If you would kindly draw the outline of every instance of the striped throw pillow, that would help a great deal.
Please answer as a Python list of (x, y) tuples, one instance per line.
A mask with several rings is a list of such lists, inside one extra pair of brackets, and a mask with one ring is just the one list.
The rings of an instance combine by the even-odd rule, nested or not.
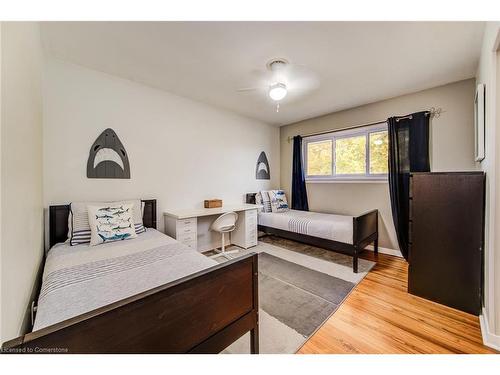
[(263, 212), (270, 213), (268, 212), (272, 212), (271, 201), (270, 196), (268, 191), (261, 191), (260, 193), (262, 201), (261, 202), (262, 206), (263, 204)]

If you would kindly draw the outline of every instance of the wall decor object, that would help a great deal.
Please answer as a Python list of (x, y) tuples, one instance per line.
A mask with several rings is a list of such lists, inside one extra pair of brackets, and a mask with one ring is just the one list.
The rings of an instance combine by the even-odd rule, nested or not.
[(476, 90), (474, 102), (474, 118), (475, 140), (475, 161), (481, 162), (485, 157), (485, 84), (478, 84)]
[(208, 200), (204, 200), (204, 208), (219, 208), (223, 206), (223, 201), (220, 199), (210, 199)]
[(270, 178), (270, 170), (268, 160), (264, 151), (262, 151), (259, 156), (257, 161), (256, 168), (256, 179), (263, 180), (269, 180)]
[(124, 147), (117, 135), (112, 129), (109, 128), (102, 132), (93, 144), (90, 150), (87, 165), (87, 178), (105, 178), (130, 179), (130, 167), (128, 157)]

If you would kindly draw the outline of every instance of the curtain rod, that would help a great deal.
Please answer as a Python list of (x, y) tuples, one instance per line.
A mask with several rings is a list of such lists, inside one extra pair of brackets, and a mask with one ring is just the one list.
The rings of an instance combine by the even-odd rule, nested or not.
[[(383, 120), (351, 126), (342, 128), (332, 129), (324, 131), (312, 133), (305, 134), (301, 135), (303, 138), (308, 137), (319, 135), (327, 134), (329, 133), (358, 128), (370, 126), (387, 122), (387, 119)], [(426, 114), (430, 115), (431, 119), (433, 117), (438, 118), (444, 111), (440, 108), (435, 108), (433, 106), (430, 110), (426, 111)], [(411, 115), (406, 115), (404, 116), (396, 116), (396, 122), (403, 119), (410, 118), (411, 120)], [(288, 144), (294, 137), (290, 136), (286, 139), (288, 139)]]

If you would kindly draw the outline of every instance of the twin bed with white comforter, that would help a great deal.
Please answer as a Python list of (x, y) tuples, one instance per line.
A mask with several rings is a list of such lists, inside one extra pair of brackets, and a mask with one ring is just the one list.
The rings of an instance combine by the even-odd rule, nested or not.
[(320, 247), (333, 251), (351, 255), (353, 259), (353, 272), (358, 273), (358, 256), (369, 243), (374, 243), (374, 251), (378, 252), (378, 210), (373, 210), (359, 216), (340, 215), (289, 209), (285, 194), (282, 190), (246, 194), (246, 202), (252, 204), (261, 204), (262, 208), (258, 215), (258, 229), (262, 232)]
[(258, 288), (257, 255), (252, 253), (220, 264), (170, 237), (156, 230), (156, 200), (145, 200), (143, 206), (142, 223), (146, 229), (132, 238), (91, 246), (92, 242), (73, 245), (67, 242), (71, 205), (49, 206), (49, 244), (54, 245), (47, 253), (41, 284), (36, 300), (38, 304), (32, 331), (5, 343), (2, 347), (3, 352), (30, 353), (49, 353), (53, 352), (88, 353), (218, 353), (246, 333), (250, 331), (251, 353), (258, 353)]
[(276, 213), (272, 212), (260, 212), (258, 216), (258, 224), (262, 226), (274, 228), (292, 232), (345, 243), (349, 244), (353, 244), (353, 216), (328, 214), (307, 211), (289, 210), (288, 211)]
[(85, 244), (71, 246), (66, 242), (55, 245), (47, 255), (33, 330), (38, 330), (51, 325), (140, 293), (214, 266), (217, 262), (184, 245), (154, 229), (150, 228), (133, 240), (106, 243), (96, 247)]

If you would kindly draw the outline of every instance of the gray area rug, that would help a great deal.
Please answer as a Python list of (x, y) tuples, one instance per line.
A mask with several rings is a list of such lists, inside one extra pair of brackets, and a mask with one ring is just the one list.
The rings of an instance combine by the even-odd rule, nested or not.
[(264, 252), (259, 254), (259, 305), (261, 309), (287, 326), (304, 336), (310, 336), (337, 308), (351, 290), (355, 284), (299, 265), (268, 254)]
[[(284, 353), (295, 353), (307, 340), (336, 310), (352, 290), (373, 266), (373, 262), (360, 260), (360, 273), (354, 274), (351, 267), (352, 258), (341, 254), (336, 254), (332, 257), (331, 252), (321, 249), (297, 250), (301, 245), (291, 241), (287, 242), (266, 238), (265, 242), (259, 241), (259, 245), (247, 251), (244, 250), (237, 254), (231, 254), (232, 258), (251, 252), (257, 252), (259, 256), (259, 310), (260, 352), (272, 354)], [(222, 352), (224, 353), (249, 353), (249, 334), (246, 334)], [(225, 262), (226, 258), (215, 258), (220, 262)]]

